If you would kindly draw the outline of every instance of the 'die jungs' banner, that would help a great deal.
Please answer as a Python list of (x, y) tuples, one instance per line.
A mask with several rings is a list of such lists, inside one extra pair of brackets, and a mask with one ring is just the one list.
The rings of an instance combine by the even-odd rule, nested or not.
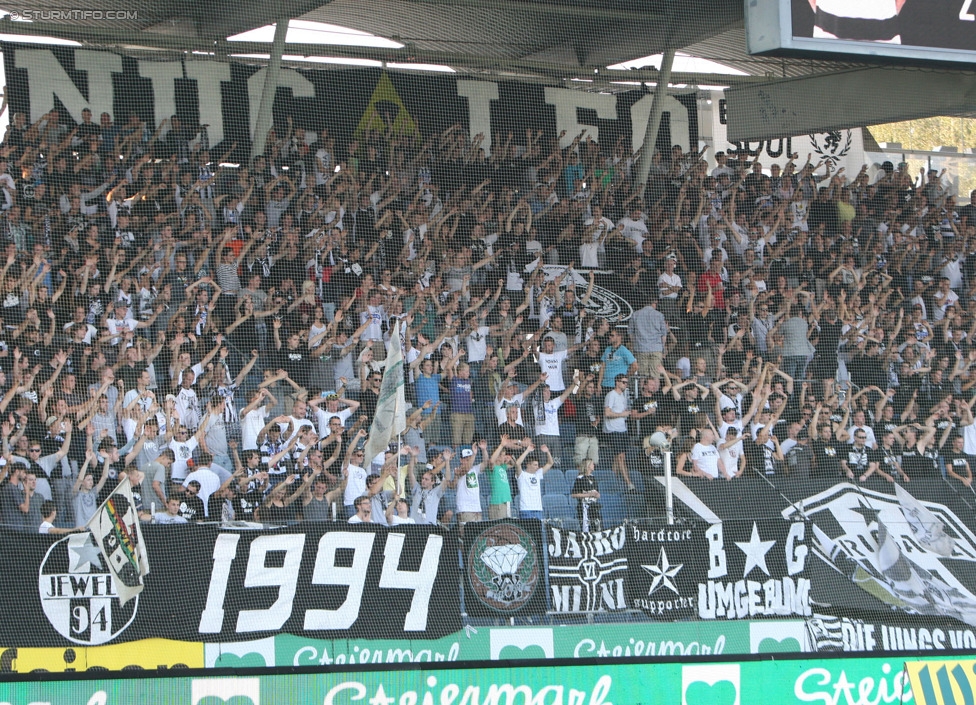
[[(274, 107), (275, 125), (283, 126), (290, 115), (296, 127), (317, 133), (326, 128), (341, 144), (366, 128), (392, 123), (400, 133), (430, 136), (460, 122), (472, 136), (484, 134), (483, 146), (490, 155), (494, 135), (513, 133), (519, 141), (527, 130), (542, 131), (548, 140), (566, 132), (560, 143), (565, 148), (584, 129), (599, 143), (612, 147), (620, 138), (637, 148), (642, 144), (653, 94), (640, 90), (610, 95), (510, 81), (484, 81), (374, 69), (306, 70), (282, 68)], [(91, 108), (96, 123), (105, 111), (121, 126), (134, 114), (153, 129), (174, 114), (186, 125), (207, 125), (211, 147), (221, 152), (238, 143), (237, 160), (247, 157), (264, 84), (265, 68), (239, 63), (186, 59), (171, 61), (136, 59), (106, 51), (5, 43), (0, 46), (4, 56), (7, 85), (6, 92), (11, 112), (24, 112), (32, 123), (52, 109), (59, 109), (63, 125), (81, 121), (82, 108)], [(696, 92), (668, 96), (658, 139), (658, 148), (667, 151), (673, 143), (696, 151), (699, 137)]]
[(298, 530), (252, 531), (220, 531), (210, 526), (146, 527), (144, 536), (151, 569), (141, 594), (122, 606), (103, 557), (87, 531), (52, 541), (46, 536), (0, 531), (0, 539), (5, 547), (0, 578), (0, 593), (17, 596), (17, 610), (8, 610), (0, 625), (0, 644), (23, 646), (93, 645), (154, 637), (184, 641), (230, 641), (252, 639), (283, 633), (326, 638), (437, 638), (460, 630), (456, 539), (443, 530), (424, 527), (377, 527), (316, 524)]

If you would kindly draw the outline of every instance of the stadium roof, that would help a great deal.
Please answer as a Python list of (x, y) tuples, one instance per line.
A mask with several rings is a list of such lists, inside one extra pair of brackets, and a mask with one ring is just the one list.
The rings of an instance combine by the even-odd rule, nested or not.
[[(274, 24), (280, 16), (302, 21), (300, 42), (290, 36), (284, 52), (293, 63), (304, 58), (332, 57), (350, 60), (445, 65), (463, 73), (491, 75), (556, 83), (576, 78), (580, 89), (615, 90), (616, 81), (655, 81), (657, 69), (607, 69), (673, 48), (690, 56), (717, 61), (731, 70), (708, 66), (675, 72), (672, 83), (729, 85), (774, 77), (792, 77), (831, 70), (837, 64), (805, 60), (752, 57), (745, 50), (742, 0), (702, 0), (698, 2), (607, 0), (583, 3), (564, 0), (386, 0), (285, 0), (276, 4), (219, 0), (205, 3), (167, 0), (125, 2), (126, 18), (113, 20), (41, 14), (35, 22), (0, 21), (2, 34), (44, 35), (136, 54), (195, 51), (221, 58), (242, 55), (259, 61), (270, 52), (271, 41), (227, 41), (232, 37)], [(361, 46), (362, 35), (345, 38), (322, 29), (317, 37), (314, 23), (324, 23), (387, 39), (382, 46)], [(121, 6), (109, 0), (88, 0), (75, 5), (86, 10), (110, 12)], [(60, 11), (64, 4), (59, 0), (38, 0), (30, 5), (35, 12)], [(342, 66), (319, 61), (317, 67)]]
[[(962, 74), (955, 67), (934, 78), (907, 67), (882, 67), (849, 59), (840, 61), (750, 56), (746, 50), (743, 0), (589, 0), (284, 0), (272, 3), (235, 0), (214, 0), (204, 3), (187, 0), (138, 0), (124, 3), (126, 18), (110, 20), (82, 15), (43, 15), (31, 22), (0, 20), (0, 35), (44, 35), (139, 56), (170, 58), (173, 53), (196, 53), (220, 59), (264, 63), (271, 52), (270, 27), (280, 18), (293, 19), (283, 53), (285, 64), (326, 69), (362, 64), (419, 70), (453, 70), (461, 74), (537, 82), (605, 92), (628, 90), (638, 82), (656, 83), (659, 73), (650, 57), (672, 49), (688, 57), (675, 65), (670, 84), (733, 86), (737, 112), (729, 112), (736, 139), (781, 136), (936, 114), (967, 114), (972, 107), (962, 101), (924, 99), (926, 94), (966, 96), (958, 82)], [(771, 105), (767, 85), (780, 104), (804, 100), (772, 121), (753, 106), (764, 100)], [(118, 0), (82, 0), (76, 7), (102, 13), (120, 10)], [(60, 0), (34, 0), (31, 11), (57, 13), (65, 4)], [(882, 100), (864, 100), (873, 89)], [(339, 27), (339, 35), (317, 23)], [(976, 84), (976, 74), (962, 79)], [(836, 114), (823, 111), (832, 105)], [(947, 83), (958, 90), (945, 91)]]

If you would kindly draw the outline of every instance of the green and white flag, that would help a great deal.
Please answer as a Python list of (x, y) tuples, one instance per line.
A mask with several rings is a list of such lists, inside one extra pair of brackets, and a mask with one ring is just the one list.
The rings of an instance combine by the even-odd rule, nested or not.
[(386, 450), (389, 446), (406, 428), (406, 405), (404, 385), (404, 369), (400, 333), (400, 322), (398, 321), (391, 332), (390, 339), (387, 345), (387, 357), (375, 413), (365, 448), (365, 458), (367, 462)]
[(114, 578), (115, 590), (123, 606), (143, 590), (143, 577), (149, 573), (148, 559), (142, 537), (139, 518), (128, 478), (122, 480), (96, 512), (87, 525), (96, 544), (104, 556), (107, 569)]

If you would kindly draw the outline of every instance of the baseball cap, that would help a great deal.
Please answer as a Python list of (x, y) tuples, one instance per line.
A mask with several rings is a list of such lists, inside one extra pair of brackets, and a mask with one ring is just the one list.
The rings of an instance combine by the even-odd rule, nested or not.
[(460, 452), (460, 456), (463, 458), (471, 457), (474, 455), (474, 451), (468, 447), (463, 447)]
[(721, 410), (722, 414), (728, 411), (737, 411), (736, 407), (730, 406), (724, 406)]

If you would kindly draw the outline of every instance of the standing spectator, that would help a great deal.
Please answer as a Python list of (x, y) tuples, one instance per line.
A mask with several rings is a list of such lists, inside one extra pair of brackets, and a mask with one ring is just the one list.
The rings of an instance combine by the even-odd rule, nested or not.
[[(411, 516), (417, 524), (436, 525), (439, 521), (439, 506), (447, 488), (447, 484), (443, 477), (439, 477), (434, 473), (432, 465), (428, 465), (419, 482), (411, 471), (408, 475), (412, 488)], [(449, 522), (452, 514), (448, 511), (444, 519), (445, 524)], [(451, 458), (451, 451), (445, 450), (446, 458)]]
[[(479, 477), (482, 471), (482, 464), (474, 464), (475, 458), (475, 450), (469, 447), (461, 448), (460, 454), (461, 460), (459, 468), (454, 472), (454, 476), (450, 483), (451, 488), (456, 489), (457, 495), (456, 499), (457, 517), (459, 525), (463, 527), (466, 523), (482, 521), (482, 515)], [(483, 440), (479, 446), (485, 461), (491, 462), (487, 455), (487, 445)]]
[(533, 404), (536, 412), (535, 425), (535, 435), (537, 445), (549, 447), (553, 452), (553, 456), (557, 465), (563, 462), (563, 446), (559, 420), (560, 410), (578, 383), (578, 377), (574, 376), (571, 385), (564, 390), (562, 394), (557, 397), (553, 397), (553, 390), (547, 385), (541, 386), (537, 398)]
[(584, 459), (580, 465), (579, 473), (573, 484), (570, 496), (577, 500), (577, 514), (581, 529), (585, 533), (601, 530), (600, 495), (597, 481), (593, 474), (595, 463), (589, 459)]
[(614, 388), (606, 394), (603, 413), (604, 423), (604, 430), (608, 448), (613, 459), (613, 468), (622, 478), (627, 486), (627, 492), (635, 492), (636, 488), (630, 478), (626, 461), (626, 454), (629, 448), (629, 438), (627, 424), (627, 420), (631, 415), (629, 400), (627, 393), (629, 382), (625, 374), (617, 374), (614, 380), (615, 384)]
[(667, 322), (664, 315), (657, 310), (656, 300), (652, 298), (653, 294), (645, 294), (647, 301), (643, 307), (632, 315), (628, 329), (641, 376), (650, 377), (659, 375), (659, 368), (662, 364), (669, 331)]
[(633, 374), (637, 371), (637, 364), (636, 357), (623, 344), (623, 333), (618, 329), (611, 329), (609, 336), (609, 344), (605, 349), (601, 357), (604, 366), (601, 370), (601, 386), (605, 389), (614, 389), (616, 385), (616, 378), (622, 375), (626, 377)]
[(472, 444), (475, 432), (474, 395), (472, 385), (470, 365), (462, 362), (455, 366), (451, 364), (446, 369), (450, 393), (451, 413), (452, 442), (455, 447)]
[(709, 427), (700, 430), (700, 438), (693, 447), (690, 456), (695, 471), (699, 476), (709, 480), (717, 479), (722, 476), (727, 480), (732, 480), (733, 476), (728, 472), (720, 453), (715, 446), (716, 435)]
[(554, 463), (554, 459), (547, 446), (543, 445), (541, 449), (548, 459), (546, 465), (540, 467), (540, 460), (534, 455), (528, 456), (535, 451), (535, 446), (529, 443), (525, 450), (515, 461), (516, 475), (519, 488), (519, 517), (525, 519), (544, 519), (542, 499), (542, 484), (546, 472), (551, 469)]
[(491, 456), (490, 463), (491, 470), (489, 476), (490, 496), (489, 501), (488, 516), (489, 520), (509, 518), (511, 514), (512, 491), (509, 470), (514, 464), (513, 456), (507, 451), (507, 445), (510, 440), (506, 434)]

